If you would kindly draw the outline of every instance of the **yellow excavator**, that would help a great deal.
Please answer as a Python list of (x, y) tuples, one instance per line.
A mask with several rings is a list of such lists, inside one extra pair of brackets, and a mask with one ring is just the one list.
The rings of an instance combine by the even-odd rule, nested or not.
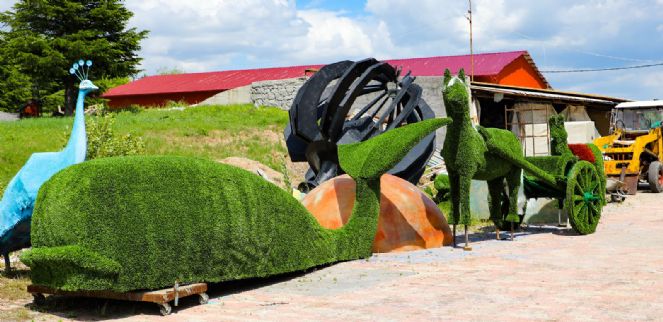
[(663, 125), (663, 101), (653, 100), (655, 101), (637, 101), (618, 104), (611, 113), (610, 135), (595, 139), (594, 144), (603, 152), (605, 172), (608, 178), (608, 189), (611, 193), (613, 201), (622, 201), (626, 193), (632, 195), (636, 194), (639, 183), (648, 183), (650, 191), (658, 193), (663, 191), (663, 139), (662, 135)]

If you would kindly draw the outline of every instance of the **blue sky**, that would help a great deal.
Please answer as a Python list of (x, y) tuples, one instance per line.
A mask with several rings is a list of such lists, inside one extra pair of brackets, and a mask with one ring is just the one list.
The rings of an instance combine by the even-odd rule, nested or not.
[[(130, 25), (151, 31), (150, 38), (142, 43), (143, 68), (147, 74), (154, 74), (157, 70), (175, 68), (189, 72), (334, 62), (338, 60), (371, 57), (382, 59), (468, 54), (468, 24), (464, 16), (468, 8), (466, 0), (388, 0), (344, 1), (318, 0), (297, 1), (291, 0), (125, 0), (126, 6), (136, 13)], [(663, 62), (663, 0), (589, 0), (583, 1), (561, 0), (474, 0), (475, 52), (528, 50), (541, 70), (625, 67)], [(663, 98), (663, 66), (617, 71), (568, 74), (546, 74), (547, 80), (557, 89), (637, 99)], [(2, 0), (0, 10), (9, 8), (14, 0)]]

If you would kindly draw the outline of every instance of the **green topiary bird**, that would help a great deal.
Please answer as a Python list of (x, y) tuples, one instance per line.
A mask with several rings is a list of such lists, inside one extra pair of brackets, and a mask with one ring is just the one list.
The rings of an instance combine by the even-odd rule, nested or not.
[(32, 230), (32, 249), (22, 255), (22, 261), (31, 267), (32, 283), (66, 291), (87, 290), (108, 290), (122, 292), (141, 289), (156, 289), (171, 286), (175, 283), (215, 282), (267, 276), (303, 270), (324, 264), (369, 257), (377, 229), (380, 194), (380, 176), (394, 166), (418, 142), (436, 129), (449, 123), (450, 119), (431, 119), (391, 130), (364, 142), (338, 146), (339, 160), (344, 171), (355, 179), (357, 187), (356, 200), (351, 218), (344, 227), (334, 230), (324, 229), (298, 201), (280, 188), (245, 170), (196, 158), (166, 156), (109, 158), (90, 161), (66, 169), (56, 175), (42, 187), (33, 217)]
[[(452, 77), (448, 69), (445, 71), (443, 97), (447, 115), (454, 121), (448, 128), (441, 155), (444, 159), (449, 175), (451, 191), (451, 215), (449, 220), (453, 225), (455, 246), (456, 224), (465, 224), (465, 239), (466, 249), (470, 249), (467, 228), (471, 221), (470, 208), (470, 189), (472, 179), (487, 181), (489, 190), (490, 210), (491, 219), (496, 225), (497, 235), (499, 239), (499, 230), (513, 222), (518, 222), (517, 207), (518, 192), (522, 170), (518, 167), (500, 157), (499, 153), (508, 153), (522, 157), (521, 144), (514, 134), (505, 130), (492, 128), (472, 127), (469, 111), (469, 95), (464, 70), (460, 70), (457, 77)], [(492, 144), (499, 145), (501, 150), (491, 149)]]

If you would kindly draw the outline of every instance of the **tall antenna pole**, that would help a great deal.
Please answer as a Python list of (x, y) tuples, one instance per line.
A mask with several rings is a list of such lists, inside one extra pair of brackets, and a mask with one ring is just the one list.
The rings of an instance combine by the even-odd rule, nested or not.
[(472, 83), (474, 80), (474, 66), (473, 45), (473, 28), (472, 23), (473, 25), (472, 16), (472, 0), (468, 0), (469, 4), (468, 16), (465, 17), (469, 20), (470, 34), (470, 50), (471, 68), (471, 72), (470, 74)]

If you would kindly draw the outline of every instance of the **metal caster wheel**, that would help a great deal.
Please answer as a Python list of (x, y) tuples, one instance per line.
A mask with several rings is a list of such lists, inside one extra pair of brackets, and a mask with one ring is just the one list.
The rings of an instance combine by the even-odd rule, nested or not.
[(209, 295), (205, 293), (200, 293), (199, 296), (199, 303), (202, 305), (208, 304), (209, 300)]
[(611, 195), (611, 201), (616, 203), (620, 203), (624, 201), (625, 200), (625, 196), (619, 193), (614, 193), (612, 194)]
[(43, 294), (39, 293), (34, 293), (32, 294), (33, 298), (33, 303), (38, 306), (44, 305), (46, 301), (46, 297)]
[(160, 311), (161, 315), (166, 316), (172, 313), (172, 307), (167, 303), (162, 303), (164, 304), (159, 304), (160, 308)]

